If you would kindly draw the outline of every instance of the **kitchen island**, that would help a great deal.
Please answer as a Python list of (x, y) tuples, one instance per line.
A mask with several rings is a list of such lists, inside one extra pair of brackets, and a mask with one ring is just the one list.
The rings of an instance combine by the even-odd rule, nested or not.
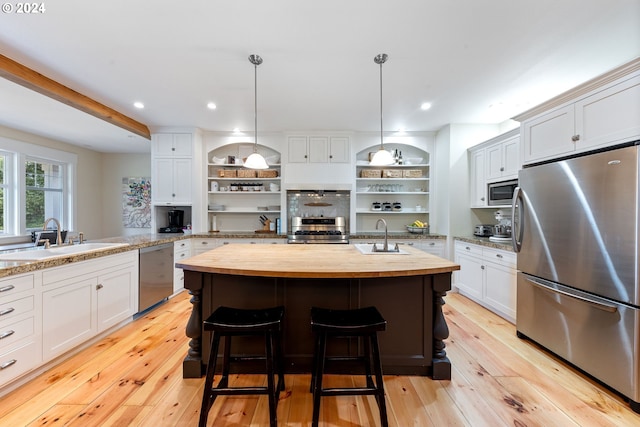
[[(228, 244), (175, 264), (185, 272), (185, 287), (191, 292), (192, 313), (186, 328), (186, 334), (191, 339), (187, 355), (183, 363), (183, 378), (202, 377), (206, 367), (204, 361), (208, 360), (210, 334), (203, 330), (202, 321), (220, 305), (244, 308), (259, 308), (283, 305), (286, 311), (283, 334), (284, 353), (287, 372), (310, 372), (313, 355), (313, 339), (310, 326), (310, 310), (312, 306), (342, 309), (376, 306), (387, 320), (387, 330), (379, 334), (384, 374), (415, 375), (428, 375), (435, 379), (450, 379), (451, 373), (450, 363), (446, 356), (444, 340), (448, 337), (448, 329), (442, 311), (445, 293), (451, 289), (451, 274), (460, 267), (449, 261), (410, 247), (402, 247), (402, 253), (363, 253), (354, 245), (268, 245)], [(261, 352), (261, 346), (249, 341), (237, 341), (232, 349), (233, 354), (256, 354)], [(353, 354), (358, 352), (357, 344), (346, 342), (340, 350)]]

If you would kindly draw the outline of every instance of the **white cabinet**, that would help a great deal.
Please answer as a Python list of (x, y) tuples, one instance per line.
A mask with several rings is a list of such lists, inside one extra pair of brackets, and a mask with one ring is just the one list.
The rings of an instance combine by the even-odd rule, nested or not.
[(153, 155), (159, 157), (192, 157), (193, 152), (192, 139), (192, 134), (188, 133), (159, 133), (153, 135), (152, 139), (153, 149)]
[(470, 206), (473, 208), (488, 207), (487, 184), (500, 181), (517, 178), (518, 172), (521, 167), (520, 156), (520, 142), (519, 129), (514, 129), (468, 149), (469, 169)]
[(419, 249), (423, 251), (443, 258), (445, 257), (445, 240), (441, 239), (405, 239), (401, 240), (397, 239), (392, 239), (392, 242), (396, 242)]
[(39, 274), (30, 273), (10, 277), (0, 281), (0, 387), (37, 366), (42, 361), (41, 320), (40, 310), (36, 309), (40, 302), (38, 284)]
[(350, 159), (350, 148), (349, 137), (341, 136), (289, 136), (288, 141), (289, 152), (288, 161), (291, 163), (349, 163)]
[(460, 241), (455, 241), (455, 262), (460, 265), (460, 270), (454, 273), (455, 285), (460, 293), (470, 298), (513, 323), (516, 317), (516, 254), (509, 251), (486, 247)]
[(138, 251), (129, 251), (123, 253), (44, 270), (42, 271), (43, 291), (42, 295), (43, 359), (47, 361), (71, 349), (133, 315), (136, 311), (138, 303)]
[(520, 141), (519, 134), (508, 138), (504, 141), (491, 145), (485, 149), (487, 165), (486, 170), (486, 179), (487, 183), (513, 178), (517, 178), (518, 172), (520, 168), (519, 157), (519, 149)]
[(627, 76), (582, 95), (577, 95), (575, 99), (560, 106), (548, 108), (550, 109), (529, 118), (525, 113), (521, 126), (523, 138), (523, 160), (525, 164), (551, 159), (635, 140), (640, 138), (640, 76), (637, 72), (635, 76)]
[(192, 255), (196, 256), (203, 253), (213, 249), (221, 245), (222, 243), (221, 239), (211, 238), (193, 238), (192, 241)]
[[(191, 239), (184, 239), (174, 242), (174, 264), (182, 261), (190, 257), (192, 252), (191, 247)], [(174, 265), (174, 270), (173, 289), (174, 293), (184, 289), (184, 271), (180, 268), (176, 268)]]
[(479, 207), (485, 207), (488, 205), (487, 198), (487, 188), (485, 174), (485, 151), (481, 149), (479, 150), (473, 150), (469, 152), (470, 170), (470, 204), (472, 208)]
[(153, 204), (162, 205), (190, 205), (192, 201), (192, 189), (193, 185), (192, 176), (194, 175), (192, 154), (193, 150), (193, 139), (191, 134), (154, 134), (152, 138), (152, 188), (151, 192)]

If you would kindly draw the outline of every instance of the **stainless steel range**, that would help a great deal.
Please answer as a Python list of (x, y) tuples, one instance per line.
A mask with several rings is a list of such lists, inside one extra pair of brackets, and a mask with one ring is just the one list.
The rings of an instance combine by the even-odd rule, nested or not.
[(349, 239), (345, 217), (293, 217), (290, 226), (291, 231), (288, 236), (288, 243), (317, 243), (324, 244), (328, 243), (349, 244)]

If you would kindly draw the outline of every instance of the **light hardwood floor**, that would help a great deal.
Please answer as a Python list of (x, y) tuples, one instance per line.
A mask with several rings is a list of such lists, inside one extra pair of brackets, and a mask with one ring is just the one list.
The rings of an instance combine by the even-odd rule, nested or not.
[[(445, 314), (451, 331), (446, 350), (453, 366), (451, 381), (434, 381), (427, 377), (385, 376), (390, 427), (426, 426), (640, 426), (640, 415), (634, 413), (622, 399), (529, 343), (516, 338), (514, 326), (461, 296), (451, 293), (446, 297)], [(0, 399), (0, 427), (34, 426), (147, 426), (151, 427), (196, 426), (204, 379), (182, 379), (181, 365), (187, 346), (184, 329), (190, 310), (189, 295), (184, 292), (155, 310), (128, 325)], [(268, 411), (265, 397), (219, 397), (209, 413), (209, 426), (268, 426)], [(320, 425), (349, 427), (379, 425), (377, 405), (372, 397), (324, 397)], [(287, 375), (286, 391), (281, 394), (278, 411), (279, 426), (309, 426), (312, 409), (308, 375)], [(348, 376), (330, 376), (331, 384), (350, 384), (359, 379)], [(261, 376), (242, 375), (234, 378), (236, 384), (263, 381)]]

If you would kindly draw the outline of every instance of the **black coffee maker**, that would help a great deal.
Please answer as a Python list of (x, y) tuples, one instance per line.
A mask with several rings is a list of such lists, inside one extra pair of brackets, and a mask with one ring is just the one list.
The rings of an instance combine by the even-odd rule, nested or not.
[(161, 227), (159, 230), (160, 233), (182, 233), (183, 231), (184, 211), (180, 210), (169, 210), (168, 213), (169, 226), (165, 227)]

